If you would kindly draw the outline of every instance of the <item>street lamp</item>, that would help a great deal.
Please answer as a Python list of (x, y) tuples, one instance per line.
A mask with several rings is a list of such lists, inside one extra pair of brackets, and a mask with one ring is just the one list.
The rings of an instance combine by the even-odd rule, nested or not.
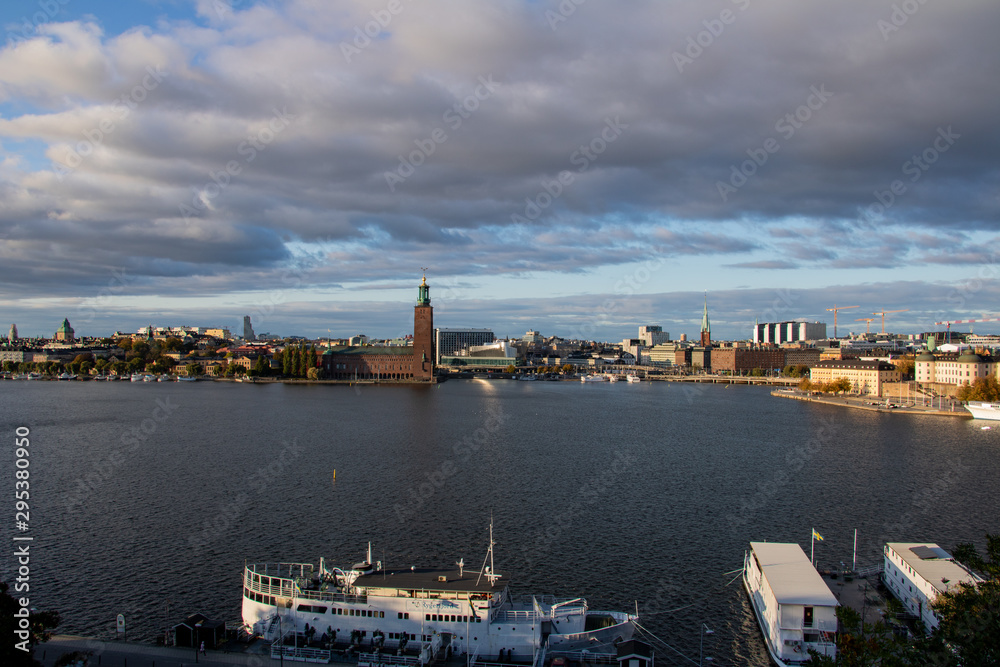
[(701, 625), (699, 648), (699, 667), (701, 667), (706, 662), (712, 662), (712, 657), (703, 657), (703, 641), (705, 636), (714, 634), (714, 631), (709, 628), (704, 622)]

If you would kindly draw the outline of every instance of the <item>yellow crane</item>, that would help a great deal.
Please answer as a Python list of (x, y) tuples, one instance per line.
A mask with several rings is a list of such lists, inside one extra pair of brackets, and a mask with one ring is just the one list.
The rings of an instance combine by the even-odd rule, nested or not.
[(876, 319), (874, 318), (861, 318), (854, 320), (857, 321), (865, 321), (866, 323), (866, 334), (871, 332), (870, 331), (870, 323)]
[(872, 315), (881, 315), (881, 333), (884, 334), (885, 332), (885, 315), (891, 313), (906, 312), (910, 309), (891, 310), (887, 311), (883, 309), (883, 311), (877, 312), (873, 312)]
[(835, 305), (833, 308), (828, 308), (825, 310), (834, 312), (835, 327), (834, 332), (834, 338), (837, 339), (837, 317), (839, 310), (857, 308), (861, 306), (839, 306), (839, 307)]

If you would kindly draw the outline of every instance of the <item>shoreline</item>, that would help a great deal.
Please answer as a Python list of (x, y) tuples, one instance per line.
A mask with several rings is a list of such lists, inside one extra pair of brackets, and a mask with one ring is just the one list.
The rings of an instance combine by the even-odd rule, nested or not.
[(939, 410), (932, 407), (916, 405), (903, 405), (891, 408), (868, 404), (879, 397), (845, 397), (811, 396), (794, 392), (798, 390), (773, 390), (770, 395), (783, 398), (823, 404), (882, 413), (938, 416), (967, 419), (972, 419), (973, 415), (963, 408), (952, 410)]

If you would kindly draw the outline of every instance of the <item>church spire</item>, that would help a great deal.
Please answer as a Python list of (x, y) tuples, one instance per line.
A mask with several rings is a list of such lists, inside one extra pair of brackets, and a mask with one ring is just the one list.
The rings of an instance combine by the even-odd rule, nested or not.
[(701, 328), (700, 345), (706, 347), (710, 345), (711, 340), (710, 325), (707, 304), (707, 293), (706, 291), (702, 323)]

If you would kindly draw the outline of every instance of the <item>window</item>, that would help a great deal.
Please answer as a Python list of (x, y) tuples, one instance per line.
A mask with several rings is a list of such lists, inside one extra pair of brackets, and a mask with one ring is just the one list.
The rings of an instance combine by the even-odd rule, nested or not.
[(813, 627), (813, 607), (804, 607), (804, 611), (803, 624), (804, 627)]

